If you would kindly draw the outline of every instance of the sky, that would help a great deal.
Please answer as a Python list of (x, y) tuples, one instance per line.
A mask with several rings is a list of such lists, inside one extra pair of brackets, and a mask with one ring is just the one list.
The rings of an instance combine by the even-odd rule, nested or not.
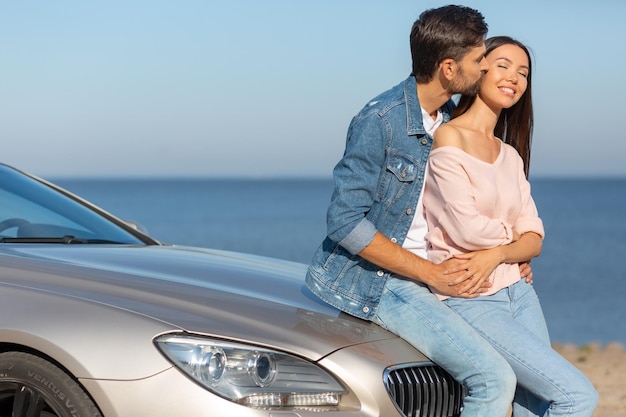
[[(342, 155), (349, 120), (374, 96), (404, 80), (410, 73), (409, 31), (422, 10), (452, 3), (443, 1), (375, 0), (184, 0), (0, 1), (0, 161), (46, 178), (89, 177), (294, 177), (331, 177), (333, 167)], [(489, 24), (489, 35), (509, 35), (527, 44), (533, 53), (535, 122), (530, 177), (626, 177), (626, 132), (622, 99), (626, 94), (626, 23), (626, 2), (619, 0), (542, 0), (508, 1), (479, 0), (455, 2), (480, 10)]]

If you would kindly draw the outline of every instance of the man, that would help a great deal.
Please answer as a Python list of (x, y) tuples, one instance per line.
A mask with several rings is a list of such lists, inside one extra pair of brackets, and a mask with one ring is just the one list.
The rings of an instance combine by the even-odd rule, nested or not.
[(425, 11), (413, 25), (410, 38), (413, 67), (412, 74), (405, 81), (374, 98), (353, 119), (349, 128), (344, 156), (334, 169), (335, 188), (328, 211), (328, 235), (314, 256), (307, 275), (307, 286), (322, 299), (352, 315), (375, 322), (403, 338), (445, 369), (468, 389), (462, 416), (506, 416), (513, 398), (516, 382), (513, 372), (504, 359), (462, 319), (442, 303), (427, 289), (430, 285), (445, 295), (475, 297), (485, 290), (475, 283), (460, 261), (454, 259), (439, 265), (427, 261), (424, 237), (427, 230), (421, 202), (426, 167), (434, 130), (449, 119), (454, 106), (451, 96), (458, 93), (476, 94), (481, 77), (487, 68), (484, 41), (488, 26), (478, 11), (463, 6), (446, 6)]

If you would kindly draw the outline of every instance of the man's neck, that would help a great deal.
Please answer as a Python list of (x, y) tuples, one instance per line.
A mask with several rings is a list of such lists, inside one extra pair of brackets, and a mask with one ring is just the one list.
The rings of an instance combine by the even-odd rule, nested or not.
[(421, 107), (426, 111), (435, 119), (438, 111), (451, 97), (451, 96), (436, 79), (424, 84), (417, 84), (417, 94)]

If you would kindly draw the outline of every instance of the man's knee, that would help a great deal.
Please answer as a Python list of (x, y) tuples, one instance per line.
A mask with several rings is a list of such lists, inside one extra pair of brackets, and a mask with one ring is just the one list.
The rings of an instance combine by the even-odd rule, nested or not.
[(473, 384), (484, 388), (485, 395), (488, 397), (513, 398), (517, 387), (517, 378), (511, 366), (502, 358), (494, 358), (490, 366), (481, 369), (480, 374), (471, 379), (468, 388)]
[(496, 387), (500, 387), (500, 390), (503, 396), (506, 396), (512, 398), (514, 397), (517, 385), (517, 379), (515, 374), (513, 370), (506, 361), (503, 361), (503, 365), (502, 369), (494, 373), (496, 374), (494, 382)]

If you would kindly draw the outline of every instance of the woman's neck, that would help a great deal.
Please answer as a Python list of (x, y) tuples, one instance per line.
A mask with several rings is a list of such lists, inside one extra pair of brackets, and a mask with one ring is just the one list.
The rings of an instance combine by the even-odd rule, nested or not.
[(500, 108), (493, 108), (489, 106), (478, 97), (476, 99), (463, 115), (459, 116), (462, 120), (458, 120), (473, 130), (482, 132), (488, 136), (492, 136), (502, 109)]

